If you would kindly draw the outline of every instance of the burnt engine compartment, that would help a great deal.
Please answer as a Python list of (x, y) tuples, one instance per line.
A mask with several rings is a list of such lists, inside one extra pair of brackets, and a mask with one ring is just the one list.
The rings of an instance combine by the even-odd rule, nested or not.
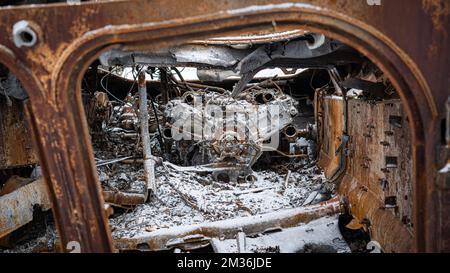
[[(204, 234), (190, 237), (191, 231), (160, 241), (165, 229), (203, 224), (273, 213), (283, 219), (283, 211), (302, 208), (336, 200), (340, 187), (351, 187), (352, 179), (357, 188), (376, 196), (374, 203), (393, 214), (411, 232), (411, 187), (407, 179), (411, 166), (403, 162), (409, 154), (399, 155), (397, 149), (409, 149), (407, 130), (400, 132), (403, 147), (386, 139), (397, 135), (396, 129), (408, 128), (397, 94), (381, 71), (356, 51), (319, 34), (309, 34), (290, 40), (250, 45), (184, 45), (159, 52), (130, 52), (115, 50), (105, 53), (88, 69), (82, 83), (82, 94), (99, 176), (108, 208), (113, 236), (120, 250), (158, 250), (195, 251), (210, 247), (219, 252), (239, 251), (239, 241), (233, 241), (234, 235), (208, 236)], [(354, 215), (338, 223), (335, 207), (311, 221), (313, 227), (281, 224), (281, 220), (269, 227), (245, 228), (244, 236), (252, 246), (246, 251), (260, 252), (313, 252), (325, 245), (334, 252), (364, 251), (369, 240), (371, 221), (370, 216), (353, 213), (360, 204), (344, 194), (345, 213)], [(148, 147), (143, 146), (142, 111), (145, 107), (147, 114)], [(291, 235), (310, 239), (288, 247), (283, 244)], [(394, 112), (382, 115), (376, 109), (380, 104), (392, 108)], [(276, 234), (273, 244), (261, 244), (272, 233)], [(142, 165), (150, 161), (153, 179)], [(374, 147), (365, 154), (363, 145), (373, 142)], [(6, 97), (16, 97), (24, 93), (5, 92)], [(362, 115), (368, 119), (368, 124), (359, 124)], [(318, 239), (313, 229), (320, 234), (329, 234)], [(148, 96), (142, 104), (142, 91)], [(344, 241), (353, 235), (356, 239)], [(403, 170), (400, 176), (395, 169)], [(385, 153), (390, 149), (394, 154)]]
[[(258, 172), (270, 169), (277, 171), (265, 175), (284, 183), (290, 167), (292, 171), (299, 166), (314, 166), (314, 142), (311, 138), (311, 125), (307, 122), (314, 122), (314, 113), (311, 100), (305, 97), (300, 113), (298, 109), (301, 102), (284, 93), (283, 89), (290, 87), (287, 81), (275, 83), (270, 79), (255, 84), (234, 100), (224, 88), (216, 85), (211, 87), (221, 91), (204, 91), (207, 86), (193, 90), (178, 83), (182, 96), (171, 99), (165, 104), (161, 102), (160, 94), (154, 93), (148, 104), (150, 119), (149, 127), (152, 138), (152, 153), (165, 163), (160, 167), (168, 172), (180, 175), (186, 172), (183, 179), (194, 176), (207, 184), (212, 184), (220, 188), (248, 189), (246, 187), (263, 190), (275, 186), (268, 182), (256, 188)], [(119, 102), (119, 106), (110, 106), (112, 118), (103, 126), (102, 135), (94, 139), (98, 159), (127, 158), (125, 163), (130, 163), (137, 158), (142, 161), (142, 149), (138, 139), (139, 129), (136, 91), (135, 95), (113, 94), (117, 98), (121, 97), (130, 102), (130, 107)], [(270, 132), (270, 121), (271, 115), (267, 116), (269, 104), (281, 108), (280, 115), (286, 117), (278, 123), (273, 122), (273, 128)], [(275, 132), (280, 139), (278, 150), (267, 146), (263, 152), (264, 145)], [(202, 100), (213, 109), (220, 109), (216, 112), (196, 106), (194, 100)], [(263, 128), (258, 128), (256, 118), (258, 112), (263, 123), (268, 124)], [(214, 122), (207, 124), (203, 122), (212, 116), (204, 113), (212, 113), (216, 118)], [(97, 105), (97, 98), (105, 98), (98, 93), (91, 101)], [(257, 99), (264, 95), (269, 98), (267, 102)], [(179, 130), (177, 124), (183, 125), (186, 131)], [(203, 137), (196, 140), (195, 132)], [(310, 170), (312, 175), (316, 175), (315, 170)], [(159, 82), (148, 83), (158, 86)], [(302, 204), (297, 201), (294, 207)], [(102, 125), (92, 126), (100, 129)], [(150, 94), (154, 90), (149, 86)], [(106, 167), (100, 166), (102, 172)], [(100, 178), (107, 177), (101, 173)], [(109, 103), (116, 104), (113, 99)], [(222, 127), (222, 133), (217, 127)], [(134, 101), (135, 108), (131, 109)], [(262, 89), (261, 84), (267, 87)], [(178, 106), (181, 110), (175, 111)], [(127, 143), (128, 145), (117, 145)], [(181, 132), (178, 136), (174, 135)]]
[[(333, 185), (327, 181), (321, 170), (316, 165), (317, 155), (314, 128), (314, 96), (291, 91), (297, 86), (310, 84), (310, 77), (314, 72), (315, 84), (330, 81), (326, 71), (301, 71), (296, 75), (284, 79), (268, 78), (256, 79), (234, 99), (226, 85), (201, 82), (187, 88), (189, 81), (172, 83), (172, 90), (166, 93), (174, 95), (165, 102), (156, 88), (170, 84), (151, 80), (147, 84), (150, 96), (147, 107), (150, 114), (149, 124), (153, 155), (158, 157), (155, 171), (157, 190), (150, 195), (144, 204), (145, 177), (142, 165), (143, 152), (139, 139), (138, 89), (134, 94), (111, 93), (110, 119), (96, 119), (104, 125), (96, 124), (91, 128), (103, 128), (94, 140), (94, 150), (99, 163), (99, 176), (105, 191), (105, 200), (117, 207), (137, 206), (134, 211), (113, 216), (111, 222), (114, 227), (113, 236), (119, 241), (166, 227), (197, 225), (260, 215), (317, 204), (330, 199), (335, 194)], [(156, 71), (152, 77), (169, 72), (172, 68), (150, 69), (136, 67), (136, 70)], [(348, 249), (338, 237), (333, 249), (340, 252)], [(98, 106), (100, 99), (106, 99), (103, 93), (96, 93), (90, 101)], [(231, 246), (220, 249), (221, 242), (213, 244), (222, 251), (230, 251)], [(274, 251), (286, 251), (283, 247), (279, 250), (274, 246), (266, 246)], [(124, 161), (107, 165), (116, 159)], [(330, 220), (331, 225), (337, 229), (337, 224)], [(267, 249), (260, 244), (256, 249)], [(113, 100), (123, 98), (124, 103)], [(120, 80), (119, 76), (110, 76)], [(108, 77), (106, 72), (101, 75)]]

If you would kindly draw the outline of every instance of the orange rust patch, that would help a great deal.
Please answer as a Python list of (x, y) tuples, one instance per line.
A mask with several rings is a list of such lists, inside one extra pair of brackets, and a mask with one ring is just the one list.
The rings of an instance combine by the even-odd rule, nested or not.
[(444, 32), (446, 36), (447, 34), (447, 30), (448, 26), (445, 25), (446, 20), (447, 18), (450, 14), (450, 2), (448, 1), (425, 0), (422, 0), (422, 6), (425, 12), (429, 14), (430, 15), (435, 29), (441, 32)]

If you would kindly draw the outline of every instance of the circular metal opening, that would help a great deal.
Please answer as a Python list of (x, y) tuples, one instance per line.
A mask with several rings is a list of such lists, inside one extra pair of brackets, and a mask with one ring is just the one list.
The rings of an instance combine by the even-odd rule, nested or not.
[(169, 138), (168, 139), (172, 138), (172, 132), (171, 128), (165, 128), (163, 132), (164, 139), (165, 138)]
[(13, 27), (13, 40), (15, 45), (19, 48), (23, 46), (28, 47), (30, 47), (36, 44), (37, 40), (37, 35), (31, 27), (27, 21), (18, 21)]
[(266, 93), (264, 96), (264, 100), (265, 102), (269, 102), (273, 100), (273, 95), (270, 93)]
[(31, 33), (27, 31), (24, 31), (19, 34), (21, 39), (22, 39), (23, 43), (27, 43), (28, 44), (33, 42), (34, 37)]
[(255, 175), (251, 174), (250, 174), (246, 176), (245, 180), (250, 183), (253, 183), (257, 181), (257, 179)]
[(292, 126), (288, 126), (285, 131), (286, 136), (290, 137), (294, 137), (297, 133), (297, 129), (296, 128)]
[(195, 99), (193, 95), (189, 94), (185, 97), (184, 101), (188, 104), (193, 104), (193, 103)]

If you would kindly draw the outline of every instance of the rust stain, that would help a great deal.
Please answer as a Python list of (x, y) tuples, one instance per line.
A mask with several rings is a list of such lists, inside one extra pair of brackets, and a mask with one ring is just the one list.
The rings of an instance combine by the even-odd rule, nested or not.
[[(37, 66), (36, 69), (40, 71), (38, 80), (39, 79), (45, 90), (49, 90), (51, 85), (51, 76), (53, 72), (56, 65), (57, 61), (62, 54), (62, 53), (67, 47), (67, 43), (61, 42), (59, 46), (55, 52), (45, 43), (38, 43), (36, 49), (26, 51), (28, 60)], [(51, 99), (50, 95), (47, 99)]]
[(31, 138), (29, 138), (30, 130), (27, 125), (25, 118), (24, 110), (20, 102), (12, 99), (12, 105), (8, 106), (4, 98), (0, 96), (0, 168), (10, 168), (35, 164), (38, 164), (37, 156), (32, 146)]
[(74, 37), (80, 37), (87, 32), (91, 30), (90, 22), (94, 19), (98, 11), (98, 7), (91, 7), (93, 8), (88, 8), (84, 11), (83, 16), (79, 17), (77, 17), (70, 27), (69, 29), (69, 33)]
[(450, 14), (450, 1), (423, 0), (422, 1), (422, 6), (425, 12), (429, 14), (433, 23), (434, 28), (440, 32), (446, 33), (444, 34), (447, 35), (448, 28), (449, 26), (445, 24), (447, 23), (448, 25), (448, 17)]
[[(433, 26), (437, 32), (442, 33), (443, 37), (446, 42), (448, 38), (448, 32), (450, 21), (449, 22), (450, 8), (450, 1), (423, 0), (422, 1), (422, 5), (423, 9), (426, 13), (430, 15)], [(428, 58), (430, 58), (438, 56), (442, 46), (437, 37), (434, 35), (427, 51)]]

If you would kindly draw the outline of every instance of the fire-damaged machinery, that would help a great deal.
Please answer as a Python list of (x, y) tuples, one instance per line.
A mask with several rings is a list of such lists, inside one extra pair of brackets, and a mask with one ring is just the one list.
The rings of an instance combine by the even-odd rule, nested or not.
[[(307, 157), (307, 140), (298, 136), (303, 129), (303, 135), (309, 135), (309, 128), (296, 126), (293, 122), (298, 113), (298, 101), (284, 91), (289, 78), (294, 78), (299, 68), (314, 66), (324, 67), (335, 64), (348, 64), (360, 61), (358, 53), (338, 42), (319, 34), (293, 31), (271, 36), (272, 43), (261, 42), (242, 47), (231, 46), (226, 43), (206, 46), (194, 43), (156, 52), (127, 52), (115, 50), (104, 53), (99, 59), (104, 66), (145, 65), (140, 70), (146, 71), (150, 78), (160, 78), (161, 88), (167, 87), (167, 91), (162, 90), (152, 102), (154, 121), (163, 125), (154, 124), (160, 131), (160, 142), (168, 160), (177, 162), (185, 166), (194, 166), (199, 171), (213, 171), (215, 180), (234, 181), (241, 179), (255, 180), (251, 168), (265, 150), (292, 158)], [(196, 81), (213, 83), (209, 85), (193, 85), (185, 81), (183, 74), (175, 66), (197, 67), (193, 73), (184, 76), (195, 76)], [(264, 72), (278, 66), (283, 68), (280, 75), (272, 71), (271, 77), (264, 77)], [(233, 77), (235, 85), (220, 87), (220, 82), (233, 82)], [(250, 83), (256, 75), (262, 75), (263, 80)], [(163, 113), (158, 120), (157, 112)], [(282, 74), (285, 79), (276, 79)]]
[[(0, 7), (1, 29), (6, 37), (0, 37), (0, 252), (40, 252), (71, 251), (94, 252), (125, 251), (218, 252), (397, 252), (448, 251), (450, 237), (448, 233), (448, 160), (449, 134), (448, 51), (449, 1), (384, 1), (381, 6), (366, 5), (364, 1), (354, 6), (345, 5), (345, 1), (297, 1), (287, 4), (280, 1), (220, 1), (215, 4), (201, 0), (197, 5), (138, 0), (48, 4)], [(413, 33), (417, 27), (433, 31), (414, 45), (402, 33)], [(393, 11), (402, 11), (406, 4), (410, 11), (400, 23)]]
[[(213, 91), (187, 92), (180, 98), (172, 100), (165, 106), (165, 115), (167, 122), (164, 136), (167, 141), (173, 142), (178, 155), (186, 165), (198, 165), (209, 164), (209, 168), (214, 171), (214, 176), (223, 180), (237, 180), (238, 176), (245, 177), (251, 175), (246, 179), (252, 179), (251, 167), (258, 159), (263, 151), (270, 149), (271, 145), (263, 143), (272, 137), (277, 138), (279, 133), (290, 124), (297, 113), (295, 100), (280, 90), (268, 89), (260, 89), (254, 90), (252, 86), (249, 90), (245, 90), (234, 99), (229, 92), (222, 94)], [(278, 139), (274, 139), (277, 143), (272, 144), (272, 150), (278, 149)]]

